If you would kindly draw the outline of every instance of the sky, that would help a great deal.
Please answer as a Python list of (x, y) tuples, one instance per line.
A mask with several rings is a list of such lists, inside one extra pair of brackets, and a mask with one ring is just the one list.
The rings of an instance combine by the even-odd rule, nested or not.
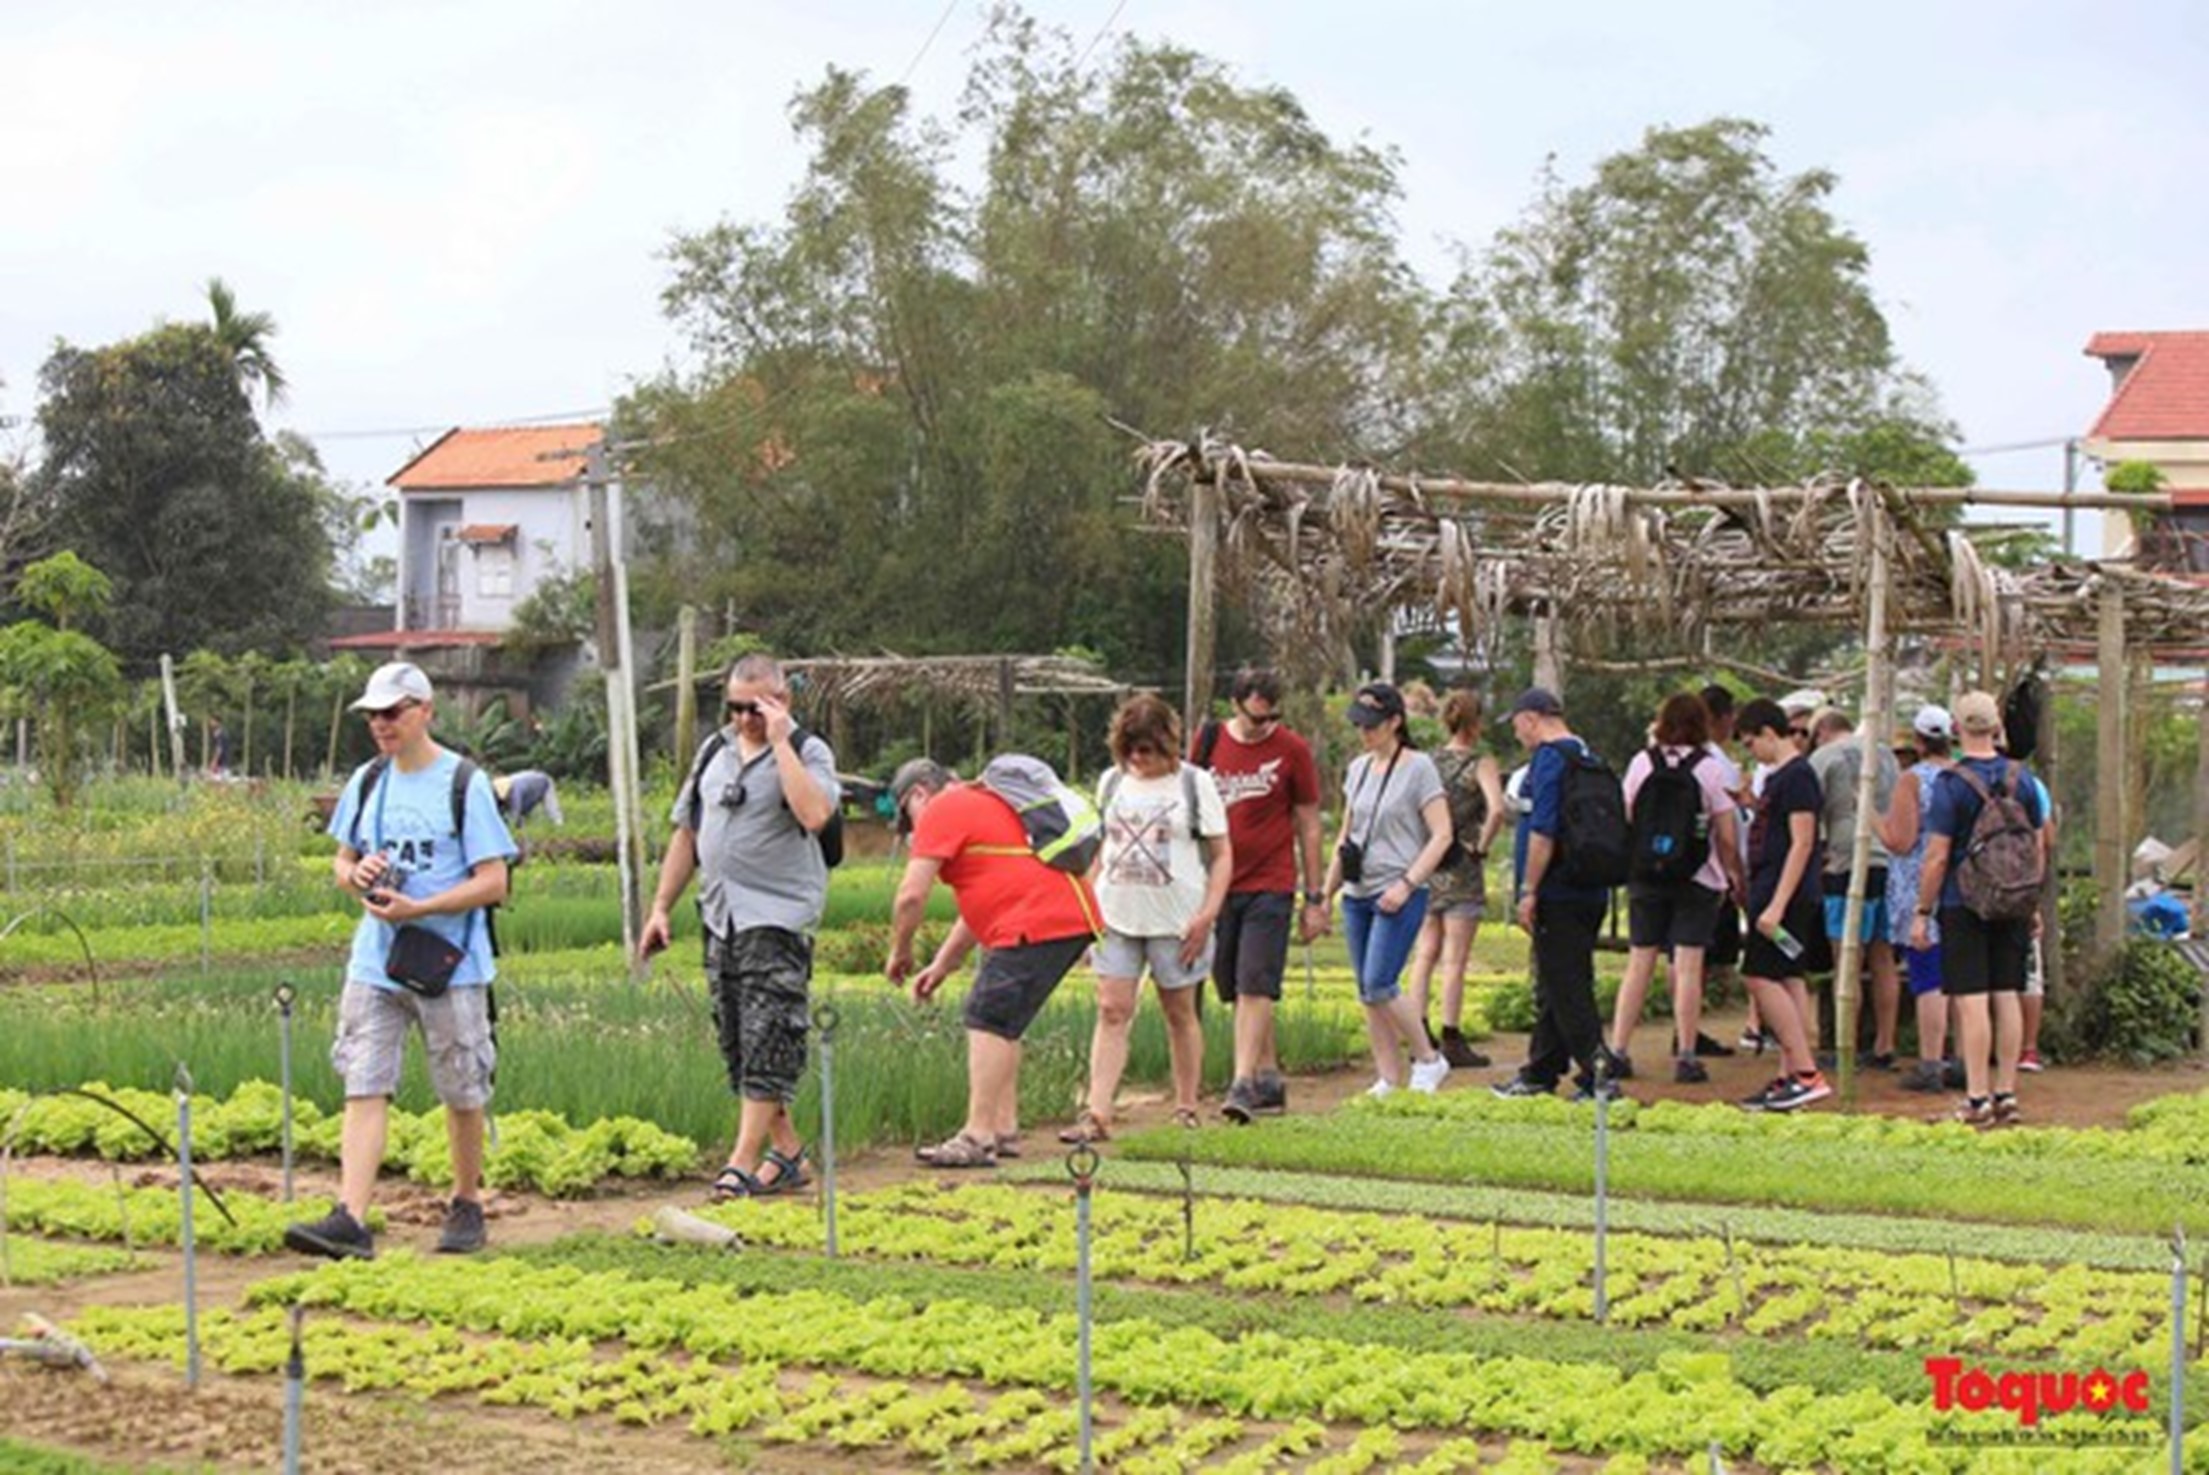
[[(317, 4), (12, 0), (1, 10), (0, 167), (0, 441), (32, 452), (38, 368), (58, 339), (88, 347), (205, 314), (205, 281), (216, 274), (280, 325), (273, 349), (293, 388), (271, 424), (307, 433), (342, 480), (378, 484), (441, 428), (593, 412), (685, 354), (660, 305), (670, 238), (723, 220), (773, 222), (804, 166), (785, 107), (832, 64), (912, 87), (918, 111), (949, 117), (986, 15), (972, 0), (774, 0)], [(1848, 7), (1691, 0), (1541, 4), (1487, 0), (1029, 0), (1028, 11), (1102, 57), (1121, 35), (1178, 42), (1228, 63), (1244, 83), (1288, 88), (1327, 132), (1400, 152), (1406, 256), (1435, 283), (1525, 209), (1547, 158), (1569, 184), (1655, 127), (1740, 115), (1771, 126), (1767, 148), (1783, 172), (1827, 168), (1840, 177), (1830, 207), (1872, 251), (1871, 278), (1906, 364), (1930, 376), (1984, 486), (2060, 487), (2063, 438), (2084, 434), (2109, 393), (2103, 367), (2080, 352), (2095, 330), (2209, 328), (2209, 195), (2200, 172), (2209, 155), (2209, 7), (2187, 0), (1862, 0)]]

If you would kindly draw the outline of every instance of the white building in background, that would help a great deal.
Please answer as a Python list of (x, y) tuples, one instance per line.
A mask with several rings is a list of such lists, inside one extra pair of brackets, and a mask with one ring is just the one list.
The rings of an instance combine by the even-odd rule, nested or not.
[(387, 479), (399, 494), (399, 595), (394, 629), (404, 634), (498, 634), (512, 623), (514, 609), (543, 581), (589, 568), (591, 544), (588, 493), (580, 479), (588, 452), (605, 438), (600, 424), (450, 430)]

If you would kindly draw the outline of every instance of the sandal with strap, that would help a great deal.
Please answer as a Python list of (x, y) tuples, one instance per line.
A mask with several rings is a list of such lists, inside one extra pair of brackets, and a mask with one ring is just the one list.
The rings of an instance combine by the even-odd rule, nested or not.
[(718, 1204), (744, 1198), (763, 1196), (772, 1191), (772, 1185), (763, 1185), (755, 1175), (730, 1163), (723, 1167), (712, 1181), (709, 1191), (709, 1201)]
[(1085, 1107), (1079, 1114), (1074, 1124), (1058, 1133), (1059, 1141), (1071, 1145), (1087, 1145), (1110, 1140), (1111, 1133), (1106, 1123)]
[(994, 1139), (973, 1138), (962, 1130), (941, 1143), (916, 1148), (916, 1157), (922, 1163), (937, 1168), (976, 1168), (995, 1167), (997, 1159)]
[(763, 1167), (772, 1163), (777, 1173), (773, 1178), (760, 1178), (758, 1192), (770, 1196), (784, 1193), (801, 1191), (813, 1184), (812, 1176), (805, 1170), (808, 1159), (808, 1150), (802, 1143), (794, 1154), (785, 1154), (771, 1147), (764, 1156)]
[(995, 1145), (996, 1154), (1001, 1159), (1022, 1157), (1023, 1153), (1023, 1141), (1021, 1135), (1016, 1131), (997, 1134)]
[(1194, 1109), (1184, 1107), (1175, 1109), (1172, 1116), (1173, 1124), (1181, 1128), (1194, 1129), (1201, 1125), (1199, 1115)]

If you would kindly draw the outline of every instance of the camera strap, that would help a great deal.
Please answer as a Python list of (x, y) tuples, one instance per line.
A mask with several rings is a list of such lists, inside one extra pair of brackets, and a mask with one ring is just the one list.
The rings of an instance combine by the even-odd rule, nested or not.
[[(1365, 835), (1358, 843), (1361, 852), (1366, 849), (1376, 828), (1386, 789), (1403, 751), (1403, 747), (1400, 743), (1384, 770), (1376, 796), (1373, 809), (1369, 815)], [(1371, 767), (1368, 761), (1368, 767), (1360, 775), (1358, 783), (1351, 796), (1351, 806), (1353, 810), (1366, 780), (1370, 775)]]

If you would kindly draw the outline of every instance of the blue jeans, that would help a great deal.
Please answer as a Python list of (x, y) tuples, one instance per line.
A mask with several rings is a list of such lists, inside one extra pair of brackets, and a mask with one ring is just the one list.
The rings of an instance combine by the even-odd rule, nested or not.
[(1390, 915), (1379, 910), (1376, 896), (1363, 898), (1344, 895), (1342, 902), (1344, 933), (1361, 1004), (1384, 1005), (1400, 995), (1399, 977), (1410, 957), (1428, 909), (1429, 895), (1424, 888), (1417, 890), (1400, 910)]

